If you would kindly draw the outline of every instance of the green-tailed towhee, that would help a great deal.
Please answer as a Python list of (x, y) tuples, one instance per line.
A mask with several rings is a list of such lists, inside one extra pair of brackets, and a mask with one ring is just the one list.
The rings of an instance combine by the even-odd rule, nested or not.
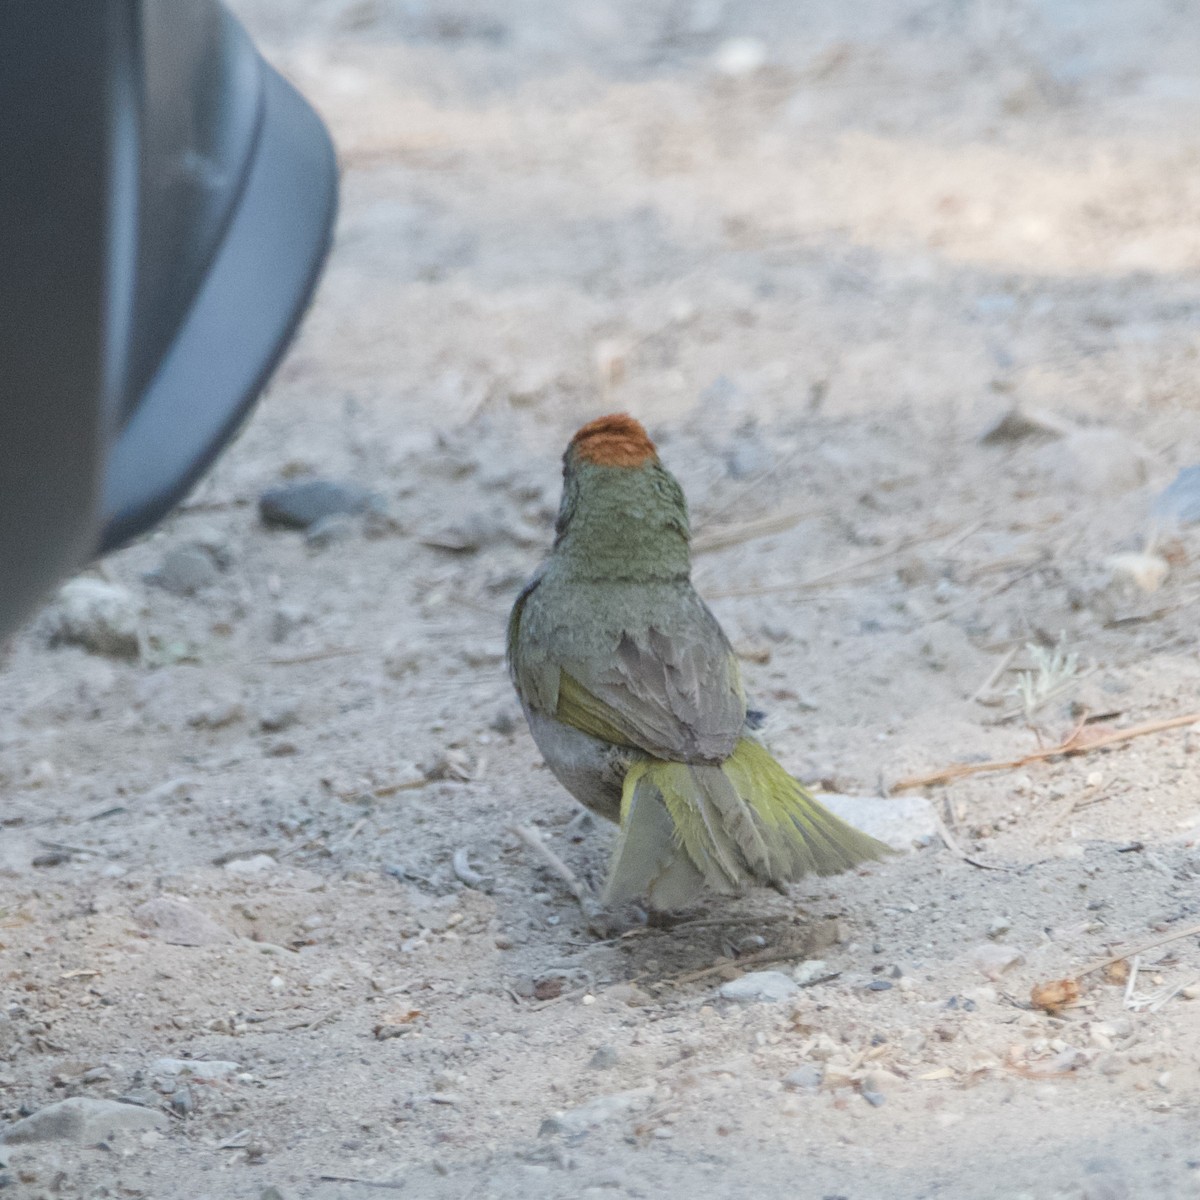
[(658, 910), (685, 906), (706, 886), (720, 893), (737, 893), (750, 884), (779, 884), (810, 874), (832, 874), (885, 854), (888, 848), (831, 814), (776, 762), (747, 726), (747, 706), (734, 653), (718, 622), (690, 584), (690, 527), (684, 496), (641, 425), (624, 413), (599, 418), (578, 430), (564, 455), (564, 485), (552, 552), (517, 598), (508, 624), (508, 666), (535, 742), (556, 778), (585, 806), (621, 826), (603, 899), (609, 905), (642, 898)]

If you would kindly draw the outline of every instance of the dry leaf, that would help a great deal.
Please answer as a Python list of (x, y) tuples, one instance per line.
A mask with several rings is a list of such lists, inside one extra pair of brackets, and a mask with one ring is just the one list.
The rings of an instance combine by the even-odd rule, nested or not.
[(1035, 984), (1031, 990), (1031, 1002), (1035, 1008), (1054, 1014), (1078, 1001), (1081, 994), (1079, 982), (1073, 978), (1063, 978), (1045, 983)]
[(1103, 971), (1103, 977), (1105, 982), (1113, 985), (1124, 986), (1129, 977), (1130, 967), (1127, 959), (1121, 959), (1107, 965)]
[(413, 1022), (423, 1015), (420, 1010), (411, 1009), (406, 1011), (387, 1014), (373, 1028), (374, 1037), (378, 1040), (386, 1040), (402, 1036), (408, 1032)]

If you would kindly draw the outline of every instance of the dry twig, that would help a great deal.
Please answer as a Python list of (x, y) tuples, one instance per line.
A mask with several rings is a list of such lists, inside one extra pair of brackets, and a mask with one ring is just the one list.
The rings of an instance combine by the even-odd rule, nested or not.
[(1079, 979), (1118, 962), (1139, 956), (1150, 950), (1179, 939), (1200, 934), (1200, 924), (1193, 924), (1182, 929), (1149, 941), (1140, 945), (1112, 955), (1089, 965), (1077, 973), (1075, 978)]
[(1021, 871), (1021, 868), (1006, 865), (986, 863), (969, 855), (950, 831), (942, 817), (935, 809), (934, 816), (938, 826), (939, 833), (944, 843), (949, 850), (965, 862), (980, 869), (1013, 872)]
[(525, 845), (536, 853), (550, 869), (564, 881), (580, 905), (587, 909), (596, 904), (596, 900), (588, 886), (580, 880), (553, 850), (545, 844), (537, 830), (531, 826), (513, 824), (509, 827), (510, 831)]
[(1145, 722), (1125, 729), (1091, 734), (1084, 723), (1078, 726), (1069, 737), (1055, 746), (1042, 748), (1015, 759), (993, 760), (977, 763), (956, 763), (937, 771), (900, 780), (890, 788), (892, 794), (905, 790), (952, 782), (960, 778), (982, 773), (1019, 769), (1031, 763), (1058, 757), (1069, 757), (1086, 753), (1153, 733), (1200, 723), (1200, 713), (1192, 713), (1174, 717)]
[(798, 958), (802, 952), (795, 947), (789, 949), (769, 948), (754, 952), (735, 959), (722, 958), (710, 966), (675, 977), (668, 982), (677, 986), (689, 984), (716, 975), (721, 975), (729, 971), (733, 972), (727, 979), (734, 979), (745, 973), (745, 967)]

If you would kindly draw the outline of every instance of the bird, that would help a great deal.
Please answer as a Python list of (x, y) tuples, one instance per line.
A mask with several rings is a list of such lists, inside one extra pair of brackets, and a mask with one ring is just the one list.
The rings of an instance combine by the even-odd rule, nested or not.
[(614, 413), (594, 419), (577, 430), (563, 456), (563, 486), (552, 549), (517, 596), (508, 621), (507, 665), (533, 740), (554, 777), (585, 807), (619, 827), (601, 903), (611, 907), (636, 902), (658, 912), (687, 908), (707, 890), (722, 895), (741, 895), (752, 885), (784, 887), (807, 874), (830, 875), (885, 856), (889, 848), (833, 815), (781, 766), (757, 737), (734, 650), (719, 623), (691, 583), (690, 527), (685, 496), (641, 424), (627, 413)]

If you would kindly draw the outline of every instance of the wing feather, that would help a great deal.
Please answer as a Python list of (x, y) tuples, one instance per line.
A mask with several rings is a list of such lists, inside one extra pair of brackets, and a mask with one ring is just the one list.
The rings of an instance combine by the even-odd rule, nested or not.
[(733, 752), (744, 727), (746, 707), (736, 658), (714, 617), (689, 587), (690, 602), (670, 633), (664, 627), (665, 621), (649, 624), (644, 630), (615, 632), (609, 655), (566, 658), (559, 664), (562, 676), (557, 716), (584, 729), (583, 721), (608, 729), (607, 740), (636, 748), (663, 760), (689, 762), (721, 762)]

